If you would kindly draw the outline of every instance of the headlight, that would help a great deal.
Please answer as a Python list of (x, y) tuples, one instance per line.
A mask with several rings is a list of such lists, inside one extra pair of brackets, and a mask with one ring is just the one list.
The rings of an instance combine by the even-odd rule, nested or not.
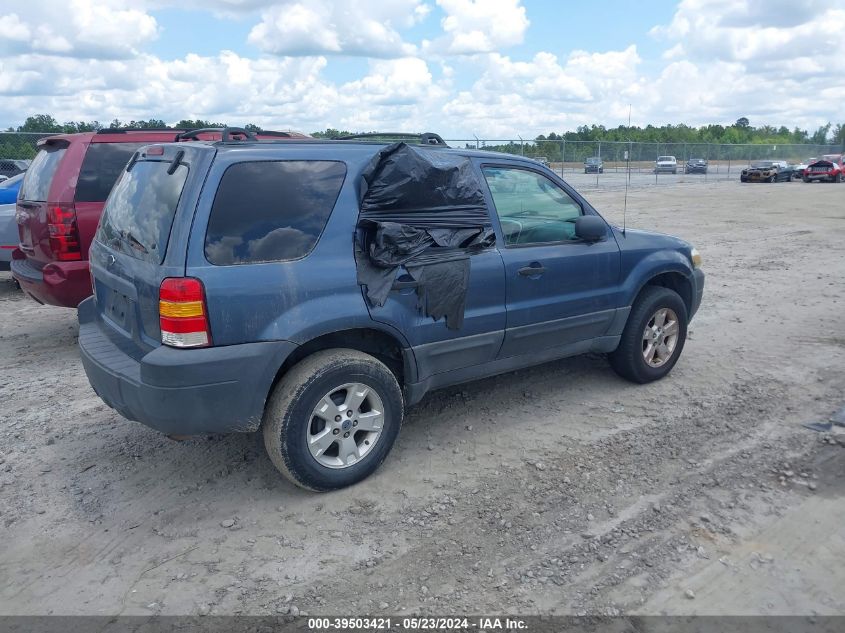
[(700, 268), (702, 263), (702, 259), (701, 255), (696, 248), (692, 248), (690, 255), (693, 267), (696, 268)]

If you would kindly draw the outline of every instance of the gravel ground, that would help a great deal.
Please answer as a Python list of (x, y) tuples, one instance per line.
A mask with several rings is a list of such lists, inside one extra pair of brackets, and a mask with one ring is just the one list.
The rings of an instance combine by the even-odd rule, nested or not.
[[(77, 357), (75, 312), (37, 305), (14, 290), (7, 273), (0, 273), (0, 354), (5, 364), (0, 396), (0, 614), (211, 614), (513, 613), (517, 614), (718, 613), (845, 614), (845, 532), (845, 438), (805, 430), (800, 423), (827, 419), (845, 404), (845, 186), (792, 183), (769, 185), (700, 182), (669, 187), (634, 188), (628, 195), (628, 225), (681, 235), (701, 250), (708, 277), (704, 301), (681, 360), (667, 380), (640, 387), (617, 378), (599, 355), (565, 360), (431, 394), (411, 411), (391, 457), (376, 475), (351, 489), (319, 496), (295, 489), (274, 472), (255, 435), (215, 436), (175, 442), (117, 415), (93, 395)], [(613, 221), (621, 221), (622, 190), (590, 191), (591, 201)]]

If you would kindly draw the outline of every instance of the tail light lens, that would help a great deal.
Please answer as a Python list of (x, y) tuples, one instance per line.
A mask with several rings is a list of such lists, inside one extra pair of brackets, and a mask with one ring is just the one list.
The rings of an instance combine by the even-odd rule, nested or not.
[(207, 316), (204, 288), (200, 280), (193, 278), (166, 278), (161, 283), (159, 304), (161, 339), (163, 344), (178, 348), (203, 347), (211, 345), (211, 339)]
[(76, 212), (73, 205), (56, 205), (48, 208), (48, 227), (50, 248), (55, 258), (60, 261), (73, 261), (82, 259), (81, 249)]

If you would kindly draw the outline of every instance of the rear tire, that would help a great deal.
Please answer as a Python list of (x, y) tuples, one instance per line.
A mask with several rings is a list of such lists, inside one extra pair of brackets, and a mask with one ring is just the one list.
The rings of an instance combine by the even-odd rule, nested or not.
[(262, 426), (265, 448), (274, 466), (295, 485), (313, 491), (329, 491), (355, 484), (372, 474), (386, 458), (397, 438), (403, 418), (404, 406), (402, 392), (395, 376), (384, 364), (370, 355), (352, 349), (331, 349), (314, 353), (290, 369), (275, 386), (266, 406)]
[[(681, 355), (687, 334), (688, 318), (686, 306), (680, 296), (672, 290), (658, 286), (646, 286), (640, 293), (633, 305), (617, 349), (608, 356), (612, 368), (622, 377), (641, 384), (661, 379), (669, 373)], [(650, 362), (645, 359), (651, 355), (658, 346), (649, 339), (649, 335), (653, 335), (656, 341), (665, 344), (666, 353), (654, 354)], [(661, 324), (655, 317), (664, 310), (668, 318)], [(675, 339), (670, 341), (670, 331), (675, 332)], [(675, 330), (669, 325), (674, 322)]]

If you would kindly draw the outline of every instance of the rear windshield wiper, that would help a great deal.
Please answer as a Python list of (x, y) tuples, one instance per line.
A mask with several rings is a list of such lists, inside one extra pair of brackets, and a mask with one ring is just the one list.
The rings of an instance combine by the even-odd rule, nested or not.
[(129, 231), (125, 230), (121, 232), (121, 236), (134, 248), (140, 251), (145, 254), (149, 254), (149, 249)]

